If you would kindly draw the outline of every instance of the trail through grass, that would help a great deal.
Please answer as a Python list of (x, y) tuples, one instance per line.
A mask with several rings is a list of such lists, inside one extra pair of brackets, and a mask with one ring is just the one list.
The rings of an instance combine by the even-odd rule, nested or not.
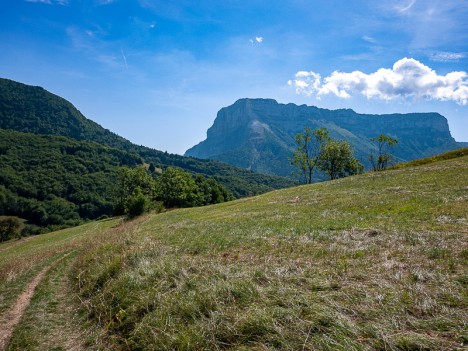
[(38, 272), (66, 252), (73, 252), (47, 273), (11, 340), (10, 350), (110, 349), (115, 350), (464, 350), (468, 345), (467, 325), (468, 277), (468, 156), (458, 158), (289, 189), (218, 205), (145, 216), (129, 222), (118, 220), (98, 222), (60, 232), (48, 234), (22, 242), (0, 245), (0, 314), (8, 308)]

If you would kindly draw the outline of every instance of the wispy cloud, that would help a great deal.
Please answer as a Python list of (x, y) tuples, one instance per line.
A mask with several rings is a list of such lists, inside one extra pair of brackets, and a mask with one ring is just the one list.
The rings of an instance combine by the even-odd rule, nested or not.
[(128, 70), (127, 58), (125, 54), (124, 53), (123, 49), (121, 47), (121, 53), (126, 70), (127, 68)]
[(39, 3), (51, 5), (66, 5), (68, 4), (68, 0), (25, 0), (26, 2), (35, 3)]
[(367, 42), (374, 44), (377, 43), (377, 40), (374, 38), (370, 36), (366, 35), (362, 36), (362, 39)]
[(408, 0), (401, 2), (394, 6), (394, 11), (395, 9), (398, 13), (402, 14), (410, 10), (415, 4), (417, 0)]
[(466, 57), (466, 54), (462, 53), (446, 52), (434, 52), (429, 55), (430, 60), (438, 62), (457, 62)]
[(429, 67), (412, 58), (403, 58), (395, 63), (392, 69), (382, 68), (373, 73), (369, 74), (358, 71), (348, 73), (335, 71), (329, 76), (323, 79), (323, 84), (319, 73), (302, 71), (296, 72), (295, 79), (288, 81), (289, 85), (295, 87), (297, 94), (316, 95), (319, 99), (321, 95), (333, 94), (341, 98), (348, 98), (357, 93), (365, 96), (369, 99), (392, 100), (398, 98), (428, 99), (445, 101), (450, 100), (462, 105), (468, 104), (468, 72), (460, 71), (451, 72), (442, 77)]

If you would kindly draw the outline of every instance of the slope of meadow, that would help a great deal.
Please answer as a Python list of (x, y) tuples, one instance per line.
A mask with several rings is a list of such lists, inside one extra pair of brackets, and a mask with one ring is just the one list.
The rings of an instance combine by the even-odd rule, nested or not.
[(459, 350), (467, 346), (467, 267), (468, 259), (467, 238), (468, 156), (421, 166), (364, 175), (269, 193), (264, 195), (210, 207), (174, 211), (145, 218), (116, 235), (92, 239), (75, 264), (73, 277), (90, 317), (106, 330), (115, 349), (184, 350), (246, 350)]
[(72, 345), (75, 349), (154, 350), (460, 350), (468, 346), (467, 324), (468, 244), (467, 208), (468, 194), (468, 155), (457, 158), (293, 188), (213, 206), (172, 211), (157, 215), (147, 215), (129, 223), (118, 220), (105, 221), (0, 246), (1, 286), (0, 315), (32, 276), (44, 266), (66, 252), (71, 252), (64, 261), (47, 275), (11, 340), (9, 350), (69, 349), (71, 340), (81, 340)]

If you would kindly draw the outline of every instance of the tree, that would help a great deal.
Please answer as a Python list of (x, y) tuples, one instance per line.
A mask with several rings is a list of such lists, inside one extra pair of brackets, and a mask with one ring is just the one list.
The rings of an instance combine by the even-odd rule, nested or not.
[(190, 174), (180, 169), (173, 167), (168, 167), (158, 179), (158, 198), (163, 201), (164, 205), (168, 207), (190, 207), (198, 205), (202, 202), (202, 195), (199, 191), (195, 181)]
[(374, 171), (381, 171), (386, 169), (389, 164), (394, 158), (389, 151), (395, 147), (398, 143), (398, 140), (382, 134), (377, 135), (379, 136), (369, 139), (375, 143), (378, 153), (377, 155), (371, 154), (369, 157), (371, 163)]
[(195, 178), (195, 182), (201, 195), (199, 205), (207, 205), (225, 202), (229, 201), (234, 199), (232, 195), (221, 185), (213, 178), (206, 178), (200, 175)]
[(145, 212), (151, 208), (155, 201), (157, 196), (156, 182), (148, 173), (144, 167), (138, 167), (134, 168), (121, 168), (119, 172), (119, 176), (117, 184), (116, 195), (116, 214), (125, 214), (130, 217), (134, 217)]
[(318, 168), (319, 168), (329, 175), (330, 179), (335, 179), (361, 173), (363, 169), (363, 165), (354, 157), (354, 152), (350, 143), (344, 140), (339, 141), (334, 139), (328, 141), (325, 146), (318, 164)]
[(141, 188), (137, 187), (128, 200), (125, 210), (126, 213), (129, 218), (133, 218), (143, 214), (147, 211), (150, 205), (149, 200), (147, 196), (143, 195)]
[(291, 164), (292, 165), (297, 167), (299, 174), (301, 174), (306, 184), (312, 183), (314, 172), (321, 158), (325, 146), (330, 140), (329, 134), (327, 129), (323, 128), (312, 130), (308, 127), (305, 127), (303, 133), (298, 133), (295, 138), (297, 146), (293, 153), (293, 157), (289, 159)]

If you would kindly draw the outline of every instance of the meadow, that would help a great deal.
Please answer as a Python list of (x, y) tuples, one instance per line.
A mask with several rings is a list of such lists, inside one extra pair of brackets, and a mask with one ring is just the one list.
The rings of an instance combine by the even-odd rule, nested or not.
[(463, 350), (468, 346), (467, 322), (468, 248), (467, 204), (468, 198), (468, 155), (454, 158), (435, 160), (389, 170), (287, 189), (216, 205), (146, 215), (131, 221), (113, 219), (0, 245), (0, 315), (11, 305), (15, 297), (40, 269), (65, 253), (70, 254), (51, 269), (39, 286), (25, 315), (13, 334), (8, 350), (112, 349), (120, 350)]

